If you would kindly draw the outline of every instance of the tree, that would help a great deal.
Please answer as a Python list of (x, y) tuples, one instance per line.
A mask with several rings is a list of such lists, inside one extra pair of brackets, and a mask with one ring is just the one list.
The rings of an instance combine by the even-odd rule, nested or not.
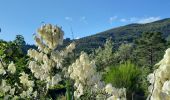
[(16, 37), (14, 41), (12, 42), (14, 43), (19, 46), (19, 47), (22, 51), (25, 55), (26, 54), (29, 46), (28, 44), (27, 46), (23, 36), (21, 35), (16, 35)]
[[(18, 99), (18, 96), (22, 96), (21, 97), (27, 93), (28, 93), (29, 97), (27, 98), (31, 98), (33, 94), (32, 95), (33, 90), (32, 92), (33, 81), (32, 81), (26, 77), (24, 77), (28, 75), (24, 73), (23, 74), (20, 72), (25, 72), (23, 71), (30, 73), (29, 69), (26, 67), (27, 61), (27, 56), (22, 53), (20, 48), (17, 44), (12, 42), (8, 42), (1, 40), (0, 43), (0, 99)], [(30, 87), (21, 82), (21, 78), (24, 78), (24, 80), (29, 82), (30, 83), (31, 83)], [(36, 97), (35, 95), (33, 98)], [(35, 94), (37, 93), (35, 92), (34, 92)]]
[(129, 43), (130, 44), (126, 43), (128, 44), (125, 44), (124, 43), (120, 45), (118, 49), (114, 54), (114, 57), (116, 61), (116, 63), (123, 63), (131, 59), (132, 55), (131, 56), (132, 52), (133, 45)]
[(3, 60), (7, 63), (9, 62), (7, 61), (12, 61), (16, 62), (20, 59), (25, 57), (25, 56), (21, 50), (19, 46), (14, 43), (10, 41), (11, 42), (1, 41), (0, 42), (0, 57), (4, 59)]
[(23, 36), (21, 35), (16, 35), (16, 37), (14, 41), (15, 44), (16, 42), (16, 44), (21, 46), (26, 45), (26, 43)]
[(107, 38), (105, 45), (104, 43), (104, 48), (99, 47), (99, 48), (95, 50), (91, 56), (92, 56), (92, 59), (94, 59), (96, 63), (97, 69), (99, 71), (105, 70), (104, 69), (104, 68), (113, 62), (113, 48), (114, 44), (111, 39), (110, 37), (108, 40)]
[(135, 43), (136, 49), (134, 51), (135, 58), (134, 58), (138, 65), (139, 63), (139, 66), (147, 66), (151, 69), (153, 69), (152, 66), (156, 64), (156, 62), (160, 60), (163, 55), (163, 51), (165, 50), (166, 46), (166, 40), (163, 38), (162, 33), (158, 32), (147, 32), (143, 33), (141, 37), (136, 40)]

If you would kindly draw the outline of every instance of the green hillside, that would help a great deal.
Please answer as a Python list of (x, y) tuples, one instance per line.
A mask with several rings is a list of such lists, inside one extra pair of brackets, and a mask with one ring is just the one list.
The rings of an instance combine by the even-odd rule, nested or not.
[(99, 33), (76, 40), (77, 46), (77, 51), (88, 51), (88, 52), (94, 49), (94, 48), (98, 48), (98, 47), (103, 45), (105, 43), (106, 39), (107, 38), (112, 37), (113, 41), (117, 44), (124, 42), (131, 42), (135, 39), (140, 36), (141, 33), (145, 32), (149, 32), (153, 31), (158, 32), (162, 32), (164, 37), (167, 37), (165, 38), (169, 39), (170, 31), (170, 18), (166, 18), (166, 19), (161, 20), (150, 23), (144, 24), (131, 24), (124, 26), (119, 27), (107, 30)]

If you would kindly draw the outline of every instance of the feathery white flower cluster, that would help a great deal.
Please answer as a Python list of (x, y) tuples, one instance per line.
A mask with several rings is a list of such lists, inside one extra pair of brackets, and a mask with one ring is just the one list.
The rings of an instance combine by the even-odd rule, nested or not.
[[(37, 92), (37, 91), (33, 89), (34, 85), (35, 85), (34, 82), (35, 81), (29, 80), (28, 76), (29, 75), (24, 72), (22, 72), (20, 78), (19, 76), (20, 82), (22, 85), (23, 85), (25, 89), (21, 91), (23, 92), (21, 93), (20, 93), (18, 97), (16, 96), (14, 96), (15, 99), (24, 98), (36, 98), (38, 93)], [(24, 89), (22, 87), (18, 86), (17, 82), (15, 85), (19, 88), (20, 88)]]
[(96, 69), (95, 63), (94, 61), (90, 61), (88, 56), (87, 54), (83, 52), (82, 54), (81, 52), (80, 58), (75, 61), (77, 62), (73, 63), (70, 67), (69, 65), (68, 72), (70, 74), (70, 78), (74, 80), (75, 80), (75, 82), (74, 86), (76, 87), (76, 92), (75, 90), (74, 95), (77, 99), (78, 98), (82, 95), (83, 95), (83, 93), (85, 86), (88, 87), (94, 87), (94, 86), (99, 84), (100, 82), (101, 76), (97, 76), (100, 74), (96, 74), (96, 70), (95, 67)]
[[(3, 76), (0, 80), (1, 84), (0, 82), (0, 91), (1, 95), (3, 95), (5, 100), (9, 99), (8, 98), (13, 96), (15, 92), (15, 87), (13, 88), (8, 84), (7, 83), (5, 79), (3, 79)], [(15, 73), (16, 69), (15, 68), (15, 64), (14, 66), (13, 62), (8, 65), (8, 69), (6, 69), (7, 66), (4, 62), (0, 61), (0, 75), (5, 76), (3, 75), (9, 74), (6, 72), (9, 72), (13, 74)]]
[[(5, 77), (2, 77), (2, 79), (0, 79), (0, 91), (1, 95), (5, 96), (2, 98), (5, 100), (14, 99), (14, 100), (22, 98), (36, 98), (37, 94), (37, 91), (33, 91), (34, 83), (33, 81), (29, 80), (28, 79), (28, 74), (25, 74), (24, 72), (20, 74), (23, 75), (19, 77), (20, 81), (20, 83), (22, 83), (24, 87), (23, 89), (23, 87), (18, 85), (18, 83), (15, 83), (13, 86), (11, 83), (11, 85), (6, 82)], [(15, 64), (12, 62), (8, 65), (4, 63), (1, 60), (0, 63), (0, 67), (1, 73), (0, 75), (11, 75), (8, 73), (15, 74), (16, 70)], [(14, 94), (17, 92), (18, 95)], [(26, 88), (26, 92), (25, 90)], [(18, 92), (19, 90), (19, 94)]]
[(6, 72), (4, 68), (3, 63), (4, 62), (0, 61), (0, 76), (2, 73), (2, 75), (6, 74)]
[[(4, 96), (3, 99), (5, 100), (9, 100), (9, 98), (14, 98), (15, 94), (14, 96), (16, 89), (15, 87), (11, 88), (13, 87), (6, 83), (6, 80), (3, 79), (2, 78), (0, 86), (0, 90), (1, 96), (3, 95)], [(15, 98), (14, 100), (16, 100)]]
[(16, 68), (14, 63), (13, 62), (9, 64), (8, 67), (8, 71), (13, 74), (16, 72)]
[[(101, 81), (101, 75), (97, 72), (96, 71), (96, 66), (94, 61), (90, 61), (88, 56), (85, 52), (81, 53), (80, 58), (76, 60), (76, 62), (71, 65), (68, 69), (68, 73), (70, 74), (70, 78), (76, 81), (74, 85), (76, 89), (75, 93), (74, 91), (74, 95), (76, 98), (80, 98), (84, 93), (85, 89), (89, 89), (90, 93), (97, 95), (96, 98), (103, 99), (109, 98), (107, 99), (110, 100), (118, 100), (116, 99), (122, 100), (126, 100), (126, 92), (125, 88), (119, 89), (114, 88), (111, 84), (106, 85), (106, 87), (104, 87), (104, 82)], [(106, 96), (100, 96), (100, 92), (99, 92), (100, 90), (102, 94), (106, 94)], [(115, 99), (112, 99), (113, 98)]]
[(34, 88), (30, 87), (25, 91), (24, 91), (20, 94), (20, 98), (36, 98), (38, 93), (36, 92), (38, 91), (33, 91), (33, 89)]
[(86, 84), (86, 82), (90, 80), (94, 74), (95, 72), (95, 66), (96, 68), (95, 63), (94, 61), (90, 61), (87, 54), (85, 53), (81, 53), (80, 58), (81, 59), (77, 59), (75, 63), (74, 63), (69, 67), (68, 71), (70, 74), (70, 76), (71, 78), (81, 82), (81, 83)]
[(148, 98), (148, 99), (153, 100), (170, 100), (170, 48), (168, 49), (167, 49), (163, 59), (156, 65), (159, 65), (159, 68), (157, 69), (152, 73), (148, 75), (148, 80), (151, 84), (148, 89), (149, 89), (150, 95)]
[(47, 87), (46, 85), (47, 89), (50, 87), (52, 87), (56, 85), (61, 81), (62, 81), (61, 76), (62, 75), (57, 74), (54, 76), (52, 76), (51, 80), (49, 76), (47, 79)]
[(16, 68), (14, 63), (12, 61), (8, 66), (8, 67), (7, 71), (6, 71), (4, 67), (6, 66), (3, 66), (7, 64), (4, 64), (1, 60), (0, 62), (0, 75), (5, 75), (8, 70), (8, 73), (9, 71), (12, 75), (13, 74), (16, 72)]
[(0, 87), (0, 93), (6, 94), (7, 92), (11, 93), (11, 95), (15, 94), (11, 91), (9, 90), (11, 90), (11, 86), (6, 83), (6, 80), (2, 79), (1, 82), (2, 80)]
[(61, 73), (51, 73), (55, 70), (52, 69), (59, 70), (60, 70), (64, 68), (64, 66), (62, 66), (63, 59), (68, 55), (68, 53), (72, 52), (73, 49), (75, 49), (75, 45), (76, 44), (72, 43), (68, 46), (67, 46), (65, 50), (61, 51), (59, 51), (55, 50), (59, 44), (62, 44), (63, 40), (63, 36), (64, 32), (58, 27), (56, 26), (52, 26), (51, 24), (47, 24), (38, 29), (38, 36), (35, 37), (35, 40), (38, 46), (39, 50), (36, 50), (32, 49), (28, 50), (28, 56), (33, 59), (32, 60), (31, 62), (30, 60), (29, 67), (31, 71), (37, 79), (41, 79), (39, 80), (44, 81), (47, 83), (46, 89), (50, 88), (48, 87), (53, 87), (53, 86), (58, 84), (61, 80), (62, 82), (62, 76), (59, 74)]
[(28, 74), (25, 74), (25, 72), (22, 72), (20, 78), (19, 76), (20, 82), (21, 83), (25, 86), (29, 87), (33, 87), (34, 86), (34, 82), (29, 80), (28, 78)]
[(112, 84), (107, 84), (105, 88), (105, 92), (110, 95), (110, 97), (106, 99), (109, 100), (126, 100), (126, 89), (124, 88), (118, 89), (114, 87), (112, 87)]
[[(28, 52), (28, 55), (31, 57), (35, 59), (35, 61), (31, 61), (30, 60), (29, 67), (31, 71), (37, 79), (44, 80), (48, 79), (47, 78), (50, 74), (51, 69), (55, 66), (55, 62), (53, 60), (49, 59), (47, 55), (42, 53), (40, 53), (33, 49), (34, 50), (30, 49)], [(44, 63), (39, 63), (39, 62), (43, 62)]]
[[(63, 43), (63, 37), (64, 33), (58, 26), (54, 26), (50, 24), (45, 24), (47, 25), (44, 25), (40, 28), (37, 30), (38, 34), (40, 37), (41, 38), (37, 37), (34, 37), (37, 39), (35, 39), (37, 44), (39, 48), (44, 49), (46, 45), (47, 46), (49, 46), (46, 48), (55, 49), (58, 45)], [(45, 41), (40, 40), (42, 39)]]

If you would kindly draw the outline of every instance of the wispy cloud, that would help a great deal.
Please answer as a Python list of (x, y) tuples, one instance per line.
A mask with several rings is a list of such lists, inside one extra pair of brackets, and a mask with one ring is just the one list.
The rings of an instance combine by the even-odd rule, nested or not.
[(126, 22), (130, 20), (123, 18), (121, 20), (120, 18), (120, 22)]
[(87, 19), (85, 16), (82, 16), (80, 19), (80, 21), (86, 24), (88, 24)]
[(111, 24), (115, 21), (116, 21), (118, 17), (116, 16), (112, 16), (114, 17), (110, 17), (109, 20), (110, 24)]
[(65, 20), (69, 21), (73, 21), (72, 17), (65, 17)]
[(139, 19), (137, 23), (139, 23), (143, 24), (152, 22), (162, 19), (159, 17), (149, 17), (145, 18)]
[(153, 22), (161, 19), (162, 18), (158, 16), (156, 17), (151, 16), (147, 17), (138, 17), (124, 18), (120, 18), (116, 16), (114, 17), (110, 17), (109, 21), (110, 21), (111, 24), (113, 21), (116, 21), (124, 23), (138, 23), (143, 24)]
[(140, 19), (136, 17), (132, 17), (130, 18), (122, 18), (118, 21), (123, 22), (136, 22)]

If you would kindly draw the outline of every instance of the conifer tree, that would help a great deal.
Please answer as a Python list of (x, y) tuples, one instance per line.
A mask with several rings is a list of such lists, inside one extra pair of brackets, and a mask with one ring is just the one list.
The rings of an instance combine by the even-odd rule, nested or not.
[(151, 69), (153, 68), (151, 67), (157, 63), (155, 62), (157, 62), (162, 58), (164, 50), (165, 50), (166, 46), (166, 40), (163, 38), (162, 33), (158, 32), (146, 32), (142, 34), (142, 36), (135, 41), (136, 48), (134, 52), (135, 52), (135, 58), (137, 62), (140, 66), (147, 66)]

